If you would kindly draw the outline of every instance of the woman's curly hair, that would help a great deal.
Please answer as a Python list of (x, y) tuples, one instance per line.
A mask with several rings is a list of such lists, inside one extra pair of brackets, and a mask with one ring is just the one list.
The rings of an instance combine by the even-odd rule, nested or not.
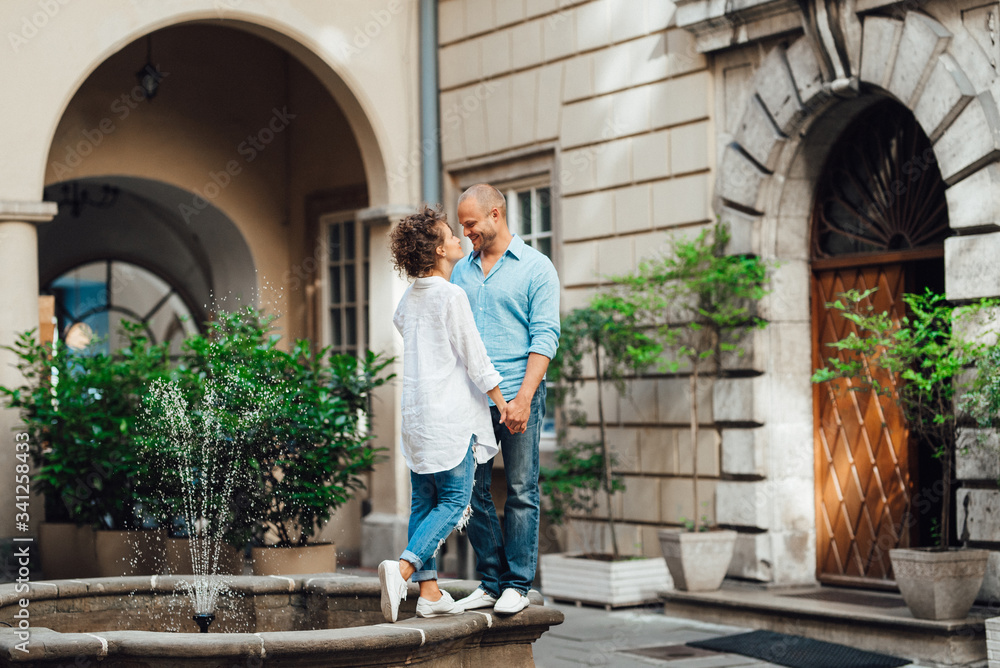
[(390, 232), (391, 250), (394, 266), (401, 274), (405, 273), (410, 279), (427, 275), (434, 268), (437, 259), (435, 253), (436, 248), (442, 244), (444, 240), (439, 224), (448, 225), (446, 215), (439, 210), (425, 206), (422, 211), (408, 216), (399, 222)]

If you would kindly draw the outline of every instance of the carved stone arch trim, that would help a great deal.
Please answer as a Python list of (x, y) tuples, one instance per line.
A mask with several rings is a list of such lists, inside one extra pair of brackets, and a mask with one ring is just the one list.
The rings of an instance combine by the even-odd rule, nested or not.
[(787, 47), (777, 46), (768, 53), (755, 74), (749, 98), (736, 129), (733, 142), (724, 150), (716, 185), (717, 209), (733, 208), (751, 216), (763, 214), (764, 185), (776, 168), (781, 151), (805, 120), (828, 102), (832, 96), (831, 88), (824, 80), (820, 62), (809, 40), (804, 36)]
[[(967, 51), (962, 58), (949, 35), (937, 22), (922, 16), (899, 20), (854, 16), (862, 49), (848, 50), (851, 79), (837, 79), (819, 62), (823, 49), (806, 35), (769, 51), (755, 74), (731, 144), (725, 147), (718, 167), (714, 206), (718, 215), (731, 226), (730, 252), (747, 252), (778, 260), (772, 272), (772, 292), (761, 301), (760, 313), (770, 324), (752, 350), (767, 373), (755, 379), (755, 392), (762, 397), (761, 425), (753, 430), (724, 430), (723, 453), (736, 437), (753, 442), (767, 479), (752, 484), (766, 489), (771, 498), (807, 498), (815, 484), (812, 444), (813, 435), (810, 288), (811, 266), (809, 224), (816, 184), (831, 147), (849, 123), (880, 97), (859, 94), (862, 83), (900, 101), (911, 109), (932, 143), (946, 180), (950, 226), (961, 231), (988, 228), (1000, 221), (1000, 166), (990, 140), (969, 142), (970, 133), (983, 132), (991, 136), (999, 115), (990, 93), (976, 90), (970, 81), (978, 81), (960, 67), (976, 67)], [(791, 516), (771, 510), (768, 524), (754, 524), (767, 532), (742, 534), (730, 573), (765, 580), (802, 583), (814, 581), (816, 558), (815, 516)], [(982, 292), (986, 271), (978, 271), (978, 284), (958, 282), (950, 273), (959, 266), (993, 267), (1000, 234), (949, 237), (944, 248), (948, 297)], [(749, 496), (748, 482), (735, 481), (717, 488), (717, 521), (737, 526), (749, 523), (734, 510)], [(922, 50), (904, 53), (903, 36), (911, 44), (923, 39)], [(880, 70), (871, 64), (876, 57), (884, 61)]]
[[(779, 156), (805, 124), (837, 99), (856, 96), (859, 82), (886, 92), (911, 110), (932, 143), (946, 186), (952, 228), (964, 231), (994, 229), (1000, 218), (1000, 207), (984, 213), (981, 207), (963, 206), (971, 189), (989, 188), (990, 193), (1000, 190), (1000, 167), (992, 166), (1000, 157), (1000, 111), (990, 91), (976, 91), (970, 79), (948, 50), (953, 36), (941, 23), (922, 13), (909, 11), (903, 19), (876, 16), (863, 17), (858, 78), (845, 85), (843, 80), (827, 81), (813, 43), (804, 35), (788, 46), (777, 46), (768, 53), (755, 74), (750, 93), (731, 144), (725, 148), (717, 175), (715, 207), (722, 218), (752, 221), (767, 212), (768, 189), (779, 163)], [(995, 204), (1000, 205), (1000, 196), (993, 196)]]

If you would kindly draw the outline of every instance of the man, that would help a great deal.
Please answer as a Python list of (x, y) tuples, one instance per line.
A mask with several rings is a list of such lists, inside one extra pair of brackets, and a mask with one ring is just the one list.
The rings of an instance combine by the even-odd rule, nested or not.
[(471, 505), (474, 512), (467, 531), (476, 555), (476, 567), (483, 579), (477, 591), (457, 603), (467, 610), (492, 606), (497, 614), (514, 614), (528, 605), (527, 593), (536, 573), (540, 508), (539, 477), (539, 441), (544, 413), (546, 392), (544, 378), (549, 362), (556, 352), (560, 331), (558, 277), (550, 260), (509, 231), (506, 219), (506, 205), (502, 193), (491, 185), (477, 184), (466, 190), (458, 200), (458, 219), (464, 234), (472, 242), (473, 252), (457, 264), (450, 279), (466, 291), (478, 329), (495, 368), (503, 378), (500, 387), (507, 404), (506, 425), (500, 425), (498, 408), (491, 406), (495, 434), (502, 450), (508, 495), (504, 508), (504, 525), (502, 533), (490, 492), (493, 460), (477, 467)]

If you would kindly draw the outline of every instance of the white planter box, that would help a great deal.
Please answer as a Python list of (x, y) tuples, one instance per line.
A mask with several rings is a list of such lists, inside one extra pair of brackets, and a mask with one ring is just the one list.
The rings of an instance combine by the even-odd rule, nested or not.
[(1000, 668), (1000, 617), (995, 617), (986, 620), (986, 631), (988, 662), (989, 668)]
[(613, 562), (581, 558), (573, 554), (543, 554), (541, 558), (541, 586), (543, 594), (552, 598), (603, 605), (607, 607), (638, 605), (659, 602), (660, 592), (671, 588), (672, 584), (663, 558), (640, 558)]

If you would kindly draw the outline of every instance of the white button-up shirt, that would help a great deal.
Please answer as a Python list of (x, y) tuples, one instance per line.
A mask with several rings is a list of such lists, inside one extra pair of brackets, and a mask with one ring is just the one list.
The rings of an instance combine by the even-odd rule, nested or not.
[(477, 445), (474, 449), (477, 462), (482, 464), (498, 452), (486, 391), (500, 384), (502, 379), (491, 362), (478, 332), (465, 290), (440, 277), (417, 278), (406, 291), (395, 312), (393, 322), (403, 338), (402, 451), (409, 469), (421, 475), (453, 469), (465, 458), (473, 436)]

